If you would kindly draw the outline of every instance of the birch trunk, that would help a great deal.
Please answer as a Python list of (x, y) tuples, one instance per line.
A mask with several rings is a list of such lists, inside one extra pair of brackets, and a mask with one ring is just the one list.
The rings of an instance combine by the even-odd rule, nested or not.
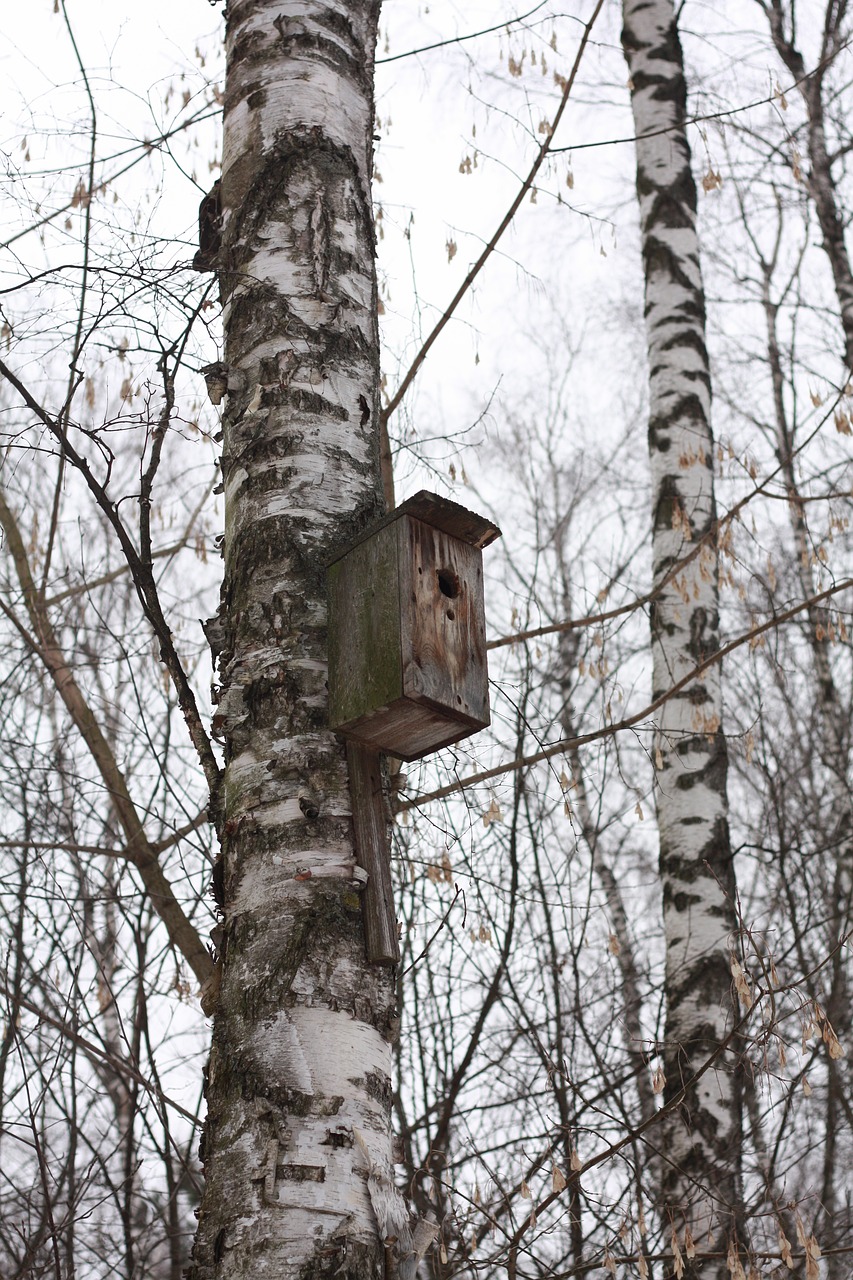
[[(738, 1234), (741, 1144), (740, 1085), (735, 1056), (728, 1042), (734, 1018), (729, 958), (736, 926), (733, 871), (726, 803), (727, 752), (721, 726), (721, 677), (718, 665), (662, 707), (654, 745), (664, 920), (666, 1004), (664, 1101), (671, 1107), (664, 1121), (661, 1199), (664, 1218), (682, 1236), (688, 1226), (699, 1251), (685, 1275), (728, 1278), (726, 1254)], [(705, 340), (705, 306), (696, 227), (696, 192), (684, 122), (686, 94), (682, 55), (672, 0), (625, 0), (623, 43), (630, 70), (637, 157), (650, 387), (649, 448), (653, 497), (653, 575), (657, 592), (651, 611), (654, 698), (658, 697), (696, 664), (718, 649), (719, 629), (710, 375)], [(699, 543), (702, 547), (687, 567), (670, 577), (675, 564)]]
[(341, 1277), (363, 1280), (383, 1274), (386, 1236), (404, 1241), (408, 1225), (391, 1181), (391, 1045), (395, 997), (391, 971), (365, 964), (344, 749), (327, 729), (325, 567), (333, 551), (382, 512), (378, 439), (378, 340), (370, 177), (373, 115), (372, 74), (379, 0), (231, 0), (228, 7), (221, 244), (216, 262), (223, 296), (229, 395), (222, 425), (226, 524), (218, 724), (226, 743), (222, 864), (215, 886), (224, 915), (220, 945), (224, 961), (216, 1008), (207, 1090), (209, 1116), (203, 1144), (206, 1183), (190, 1275), (193, 1280)]

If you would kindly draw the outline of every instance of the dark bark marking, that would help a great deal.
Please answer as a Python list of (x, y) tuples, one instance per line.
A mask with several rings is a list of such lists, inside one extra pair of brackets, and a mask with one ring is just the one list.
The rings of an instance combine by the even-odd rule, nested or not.
[(326, 1169), (322, 1166), (287, 1164), (278, 1164), (276, 1168), (276, 1177), (283, 1181), (306, 1182), (314, 1182), (321, 1183), (325, 1181)]

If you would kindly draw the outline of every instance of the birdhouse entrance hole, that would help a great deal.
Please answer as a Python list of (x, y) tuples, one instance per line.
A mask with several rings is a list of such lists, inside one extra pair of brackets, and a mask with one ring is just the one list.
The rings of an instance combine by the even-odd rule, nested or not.
[(439, 588), (442, 594), (448, 598), (453, 599), (457, 597), (460, 589), (460, 585), (458, 577), (449, 569), (442, 569), (437, 571), (437, 577)]

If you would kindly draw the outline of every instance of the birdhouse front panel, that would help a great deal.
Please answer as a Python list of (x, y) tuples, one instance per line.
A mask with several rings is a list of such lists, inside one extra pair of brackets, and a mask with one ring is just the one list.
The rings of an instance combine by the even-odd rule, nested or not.
[(375, 526), (329, 567), (329, 668), (330, 726), (348, 739), (407, 760), (417, 759), (489, 725), (489, 715), (481, 547), (500, 534), (495, 526), (452, 502), (421, 492)]
[(410, 517), (400, 523), (400, 536), (407, 544), (400, 548), (401, 588), (404, 624), (403, 649), (406, 659), (403, 671), (403, 695), (414, 701), (431, 703), (473, 730), (489, 724), (488, 689), (481, 552), (478, 548), (416, 518)]

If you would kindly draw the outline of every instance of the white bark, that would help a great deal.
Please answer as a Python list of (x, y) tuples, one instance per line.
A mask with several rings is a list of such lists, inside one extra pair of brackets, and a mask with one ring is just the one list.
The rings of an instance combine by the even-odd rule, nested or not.
[(378, 346), (370, 183), (373, 55), (379, 6), (375, 1), (231, 0), (229, 11), (222, 187), (223, 231), (217, 266), (223, 295), (229, 387), (222, 460), (226, 516), (221, 693), (215, 722), (227, 741), (220, 882), (224, 962), (208, 1084), (209, 1118), (203, 1153), (207, 1183), (190, 1275), (195, 1279), (344, 1276), (364, 1280), (383, 1274), (386, 1235), (404, 1238), (408, 1223), (391, 1179), (390, 1106), (394, 990), (389, 972), (365, 964), (345, 756), (327, 727), (325, 567), (333, 551), (382, 511), (378, 463)]
[[(653, 573), (658, 593), (652, 607), (653, 697), (657, 697), (718, 647), (718, 606), (710, 376), (704, 335), (705, 310), (696, 227), (696, 195), (684, 122), (686, 86), (672, 0), (625, 0), (623, 42), (629, 65), (637, 147), (637, 176), (644, 264), (650, 391), (649, 448), (653, 496)], [(722, 708), (719, 666), (663, 705), (655, 741), (656, 776), (666, 955), (665, 1101), (675, 1104), (666, 1121), (663, 1157), (662, 1209), (680, 1234), (686, 1224), (708, 1258), (689, 1263), (691, 1276), (727, 1277), (726, 1252), (737, 1227), (740, 1198), (740, 1091), (735, 1050), (724, 1046), (734, 1018), (728, 957), (735, 929), (734, 886), (726, 807), (726, 747), (721, 728)], [(699, 542), (702, 548), (689, 565), (667, 581), (675, 565)]]

